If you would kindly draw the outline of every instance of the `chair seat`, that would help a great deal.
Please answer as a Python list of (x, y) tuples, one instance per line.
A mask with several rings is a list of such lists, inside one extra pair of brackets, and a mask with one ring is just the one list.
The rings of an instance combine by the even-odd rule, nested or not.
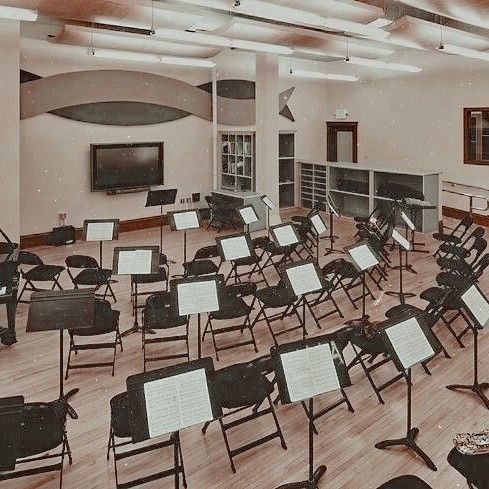
[(263, 303), (266, 307), (270, 307), (275, 308), (284, 307), (292, 303), (295, 299), (287, 289), (283, 287), (272, 286), (272, 287), (263, 288), (257, 290), (256, 295), (259, 301)]
[(187, 316), (173, 316), (169, 318), (158, 313), (158, 311), (154, 311), (156, 312), (152, 314), (145, 313), (144, 320), (144, 324), (146, 328), (153, 330), (158, 330), (169, 329), (186, 325), (187, 323)]
[(439, 287), (430, 287), (424, 291), (420, 294), (420, 298), (429, 302), (432, 303), (436, 302), (442, 298), (442, 296), (446, 294), (446, 292), (443, 288)]
[(182, 264), (187, 275), (192, 276), (197, 276), (215, 274), (217, 273), (219, 269), (217, 265), (211, 260), (202, 260), (198, 260)]
[(256, 255), (251, 255), (248, 257), (240, 258), (233, 261), (233, 263), (237, 266), (250, 266), (260, 262), (260, 258)]
[(448, 463), (467, 479), (467, 481), (474, 485), (478, 489), (486, 489), (489, 485), (489, 454), (477, 455), (463, 455), (454, 448), (453, 447), (447, 458)]
[(456, 256), (462, 257), (466, 257), (470, 255), (470, 252), (466, 249), (451, 243), (445, 242), (447, 243), (443, 243), (440, 247), (440, 251), (444, 253), (458, 255)]
[(409, 475), (397, 477), (381, 485), (378, 489), (433, 489), (429, 485), (422, 480), (415, 476)]
[(120, 438), (127, 438), (131, 437), (131, 434), (129, 422), (129, 414), (130, 410), (129, 401), (129, 395), (126, 391), (115, 396), (110, 400), (111, 414), (111, 420), (114, 436)]
[(133, 283), (142, 284), (148, 284), (153, 283), (162, 282), (166, 281), (167, 277), (167, 273), (164, 269), (160, 269), (159, 273), (151, 274), (141, 274), (131, 275), (131, 279)]
[(84, 269), (78, 274), (74, 277), (73, 282), (77, 285), (98, 286), (106, 284), (110, 277), (111, 277), (112, 271), (108, 269)]
[(407, 314), (411, 314), (415, 315), (423, 312), (423, 310), (415, 306), (408, 304), (400, 304), (391, 308), (386, 311), (385, 316), (390, 319), (397, 317), (401, 317)]
[(55, 279), (64, 270), (64, 266), (52, 265), (38, 265), (27, 271), (24, 275), (27, 280), (34, 281), (51, 281)]
[(246, 316), (250, 313), (251, 309), (246, 303), (243, 299), (239, 298), (237, 300), (231, 301), (227, 303), (218, 311), (211, 313), (211, 318), (214, 319), (220, 320), (241, 318)]
[(442, 241), (446, 243), (458, 244), (462, 241), (460, 237), (442, 233), (435, 233), (434, 235), (433, 233), (433, 238), (439, 241)]

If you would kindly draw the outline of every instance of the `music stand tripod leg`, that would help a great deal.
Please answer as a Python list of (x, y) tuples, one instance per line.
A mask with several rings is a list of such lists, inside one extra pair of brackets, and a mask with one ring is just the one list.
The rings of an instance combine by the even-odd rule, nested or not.
[(335, 249), (334, 247), (334, 243), (338, 238), (339, 240), (339, 236), (334, 235), (334, 231), (333, 229), (334, 225), (333, 214), (330, 210), (329, 216), (330, 214), (330, 221), (329, 219), (330, 227), (329, 225), (330, 232), (329, 236), (326, 236), (325, 239), (329, 239), (330, 243), (329, 248), (325, 250), (324, 256), (328, 256), (329, 254), (338, 253), (343, 254), (344, 252), (343, 250)]

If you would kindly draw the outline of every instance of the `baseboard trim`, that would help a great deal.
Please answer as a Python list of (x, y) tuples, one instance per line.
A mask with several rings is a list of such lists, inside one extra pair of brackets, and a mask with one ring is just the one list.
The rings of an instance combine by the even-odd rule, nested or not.
[[(164, 226), (169, 224), (169, 219), (167, 215), (160, 216), (158, 215), (147, 217), (120, 221), (119, 228), (120, 233), (158, 227), (162, 218)], [(50, 233), (49, 231), (44, 233), (41, 233), (26, 235), (20, 237), (20, 247), (23, 249), (43, 246), (47, 245), (47, 239)], [(82, 228), (76, 228), (76, 240), (82, 240)]]
[[(442, 212), (444, 216), (457, 219), (461, 219), (469, 215), (469, 212), (462, 210), (446, 206), (443, 205)], [(481, 226), (489, 227), (489, 215), (473, 214), (474, 223)]]

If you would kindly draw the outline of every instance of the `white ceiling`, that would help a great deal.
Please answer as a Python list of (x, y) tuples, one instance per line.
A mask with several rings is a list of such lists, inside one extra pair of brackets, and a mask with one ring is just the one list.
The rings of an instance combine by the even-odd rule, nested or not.
[[(114, 49), (182, 56), (212, 58), (229, 49), (190, 42), (172, 42), (158, 38), (158, 27), (183, 31), (189, 30), (232, 38), (287, 46), (295, 51), (286, 59), (282, 58), (282, 64), (320, 71), (352, 74), (368, 79), (406, 75), (390, 71), (347, 65), (340, 59), (346, 55), (348, 42), (349, 55), (420, 66), (426, 72), (445, 70), (489, 69), (489, 63), (438, 52), (440, 41), (482, 51), (489, 51), (489, 0), (413, 0), (395, 3), (395, 16), (390, 8), (384, 10), (377, 5), (387, 6), (390, 0), (242, 0), (239, 7), (234, 6), (236, 0), (164, 0), (152, 2), (148, 0), (0, 0), (0, 4), (35, 9), (39, 12), (38, 22), (22, 24), (23, 48), (28, 49), (30, 39), (47, 41), (77, 46)], [(94, 28), (89, 27), (90, 23), (146, 29), (155, 28), (156, 35), (115, 31), (98, 26)], [(386, 37), (378, 36), (383, 32), (367, 27), (369, 23), (387, 15), (393, 22), (383, 29)], [(402, 3), (409, 5), (409, 12), (403, 12)]]

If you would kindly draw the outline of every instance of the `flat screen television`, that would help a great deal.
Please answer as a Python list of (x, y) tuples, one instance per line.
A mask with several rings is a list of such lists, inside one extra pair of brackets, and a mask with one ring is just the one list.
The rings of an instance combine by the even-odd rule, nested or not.
[(111, 191), (141, 188), (164, 184), (163, 159), (163, 142), (158, 142), (151, 143), (99, 144), (92, 144), (90, 149), (91, 159), (91, 191)]

